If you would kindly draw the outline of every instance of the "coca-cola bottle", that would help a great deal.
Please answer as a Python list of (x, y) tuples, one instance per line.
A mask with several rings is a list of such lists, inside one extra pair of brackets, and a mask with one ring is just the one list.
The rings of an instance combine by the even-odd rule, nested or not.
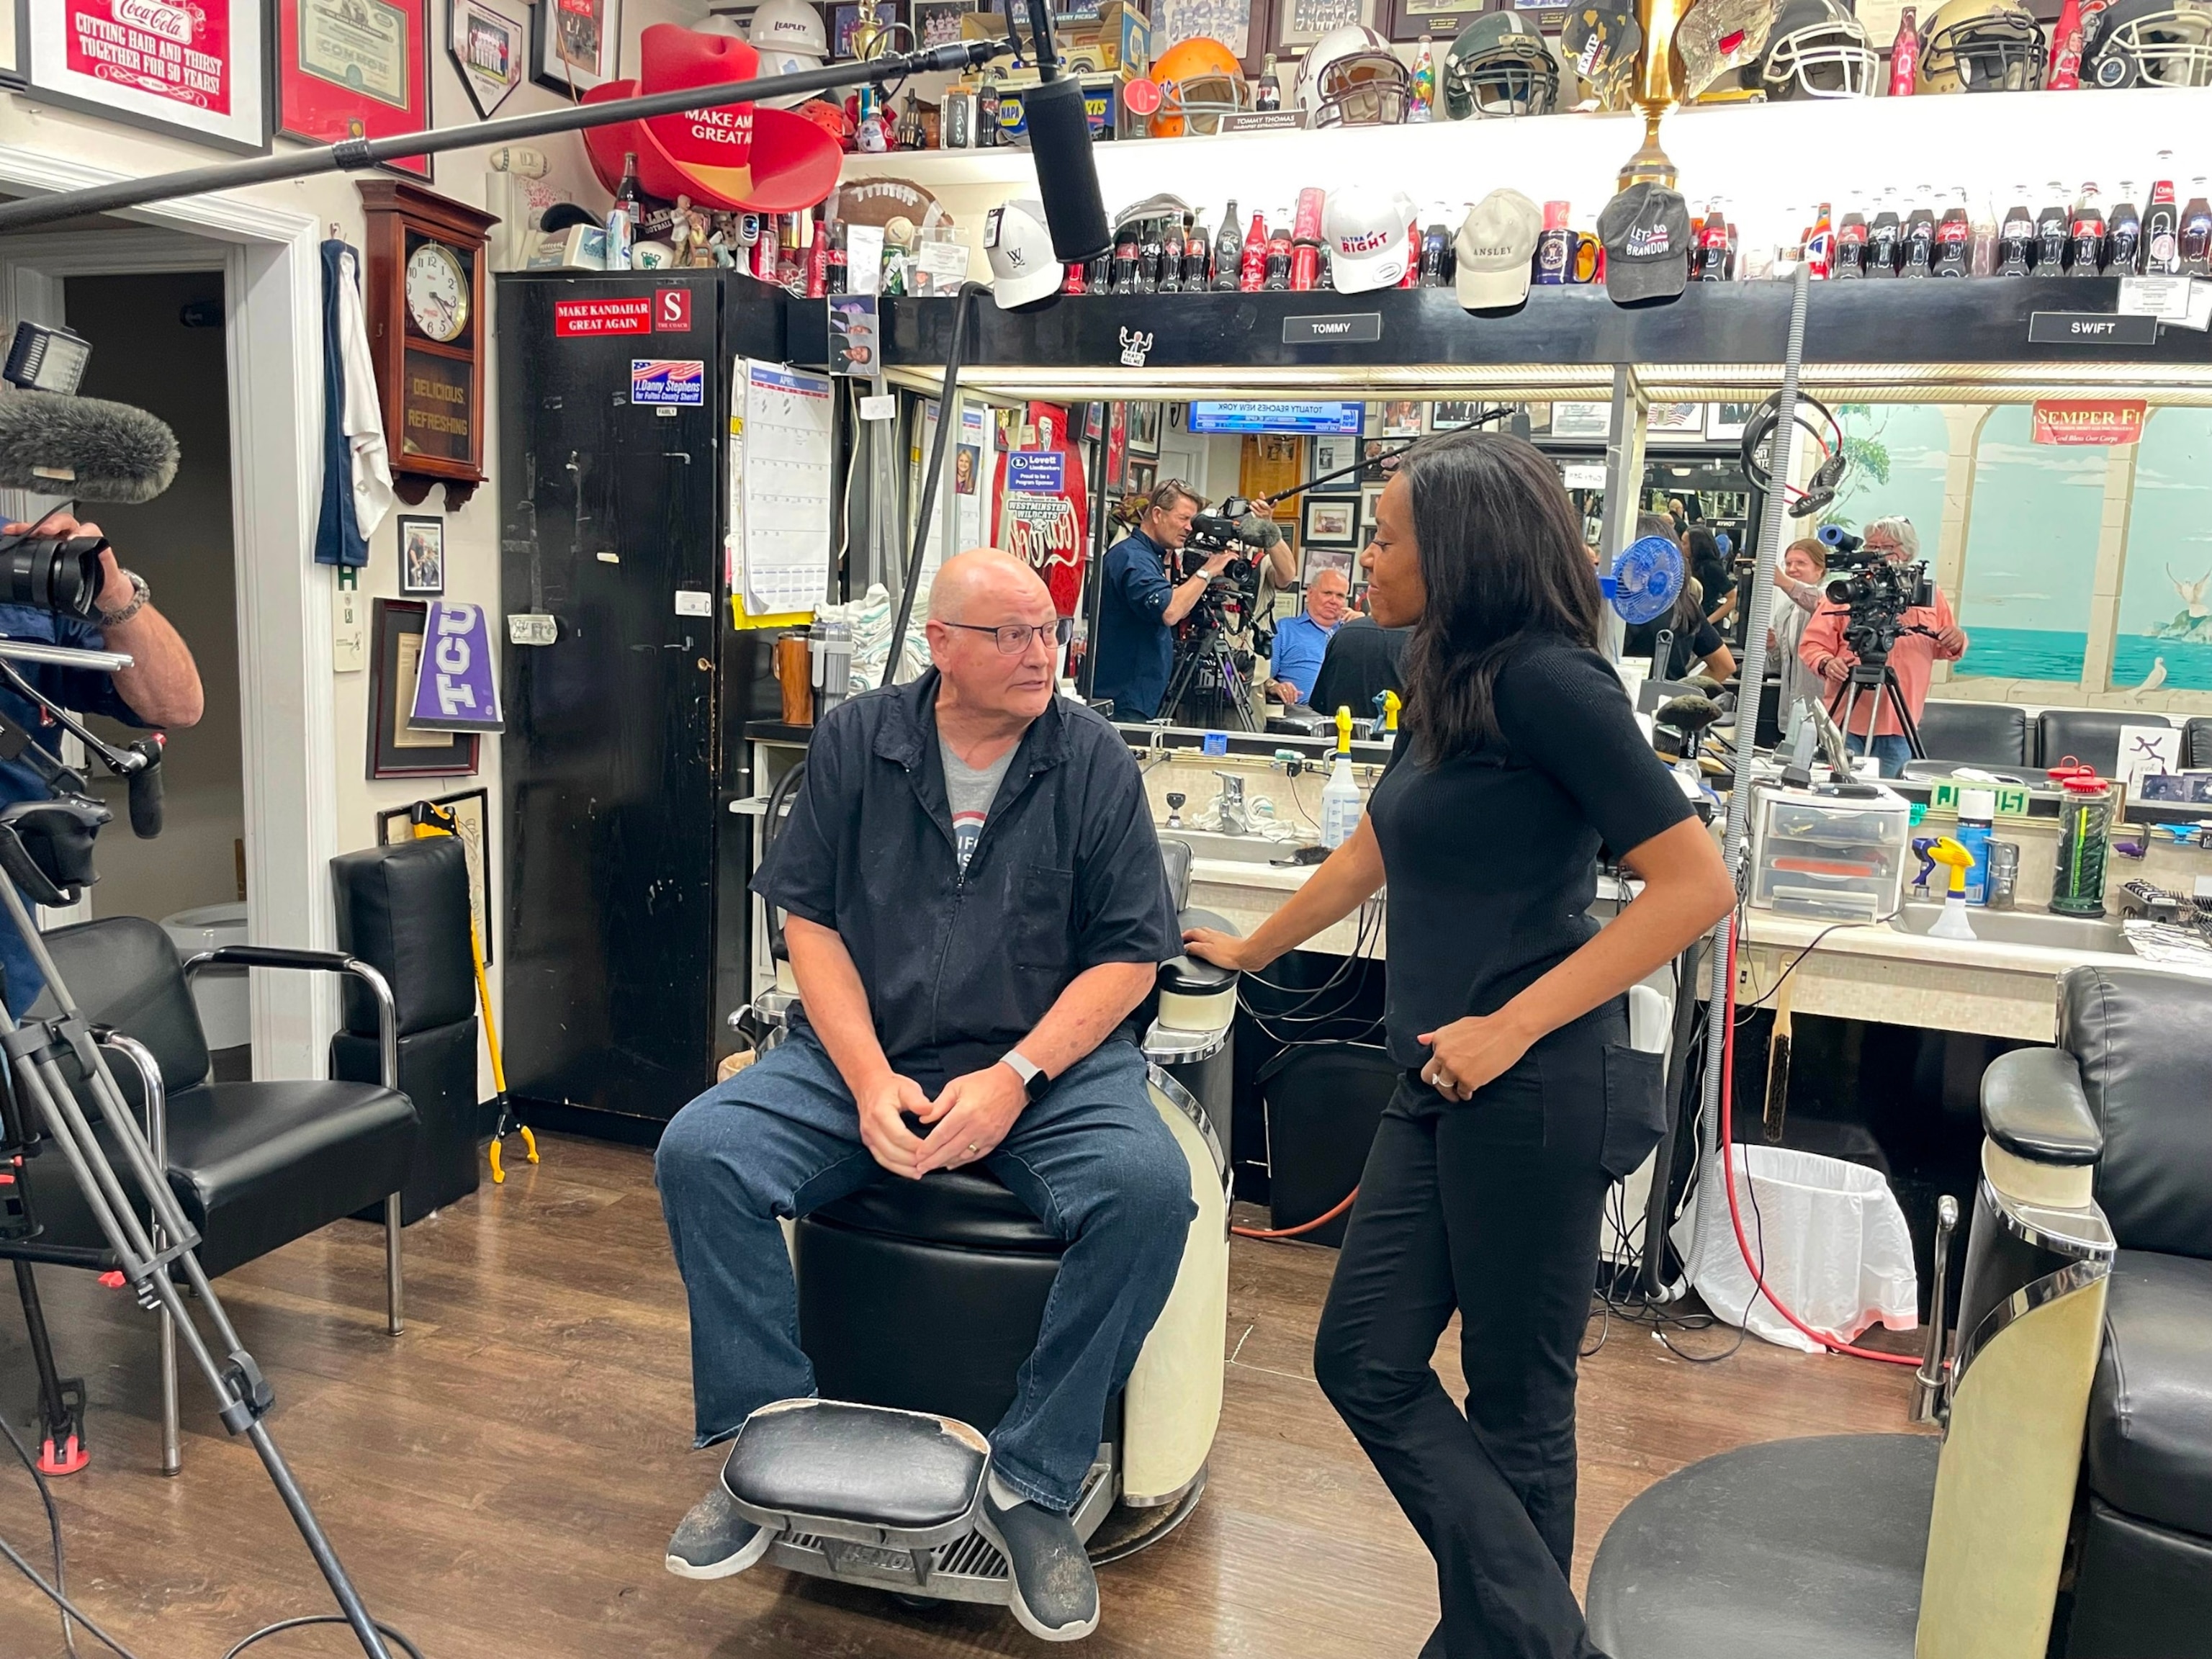
[(2094, 182), (2084, 182), (2074, 207), (2069, 232), (2071, 248), (2070, 275), (2078, 277), (2094, 277), (2100, 273), (2106, 240), (2106, 221), (2100, 192)]
[(1267, 265), (1268, 234), (1262, 212), (1255, 210), (1243, 245), (1238, 264), (1238, 290), (1244, 292), (1257, 292), (1262, 289)]
[(1987, 195), (1977, 195), (1972, 211), (1969, 260), (1969, 276), (1986, 278), (1996, 271), (1998, 230), (1993, 205)]
[(1838, 279), (1856, 279), (1864, 276), (1868, 240), (1868, 225), (1863, 213), (1854, 208), (1844, 213), (1836, 232), (1832, 275)]
[(2062, 183), (2054, 179), (2046, 185), (2046, 205), (2038, 212), (2036, 222), (2036, 245), (2033, 274), (2039, 277), (2057, 277), (2063, 275), (2070, 242), (2070, 215)]
[(1088, 281), (1085, 264), (1082, 262), (1069, 262), (1064, 264), (1061, 294), (1073, 296), (1083, 296), (1088, 294)]
[(1266, 291), (1285, 291), (1289, 289), (1292, 258), (1292, 240), (1288, 212), (1278, 210), (1279, 223), (1268, 232), (1264, 252), (1264, 271), (1261, 287)]
[(1948, 191), (1941, 220), (1936, 224), (1934, 275), (1942, 278), (1965, 278), (1970, 269), (1972, 228), (1966, 203), (1966, 191), (1961, 188)]
[(1281, 104), (1280, 82), (1276, 70), (1276, 57), (1273, 54), (1266, 54), (1263, 58), (1263, 67), (1254, 90), (1254, 108), (1262, 112), (1279, 110)]
[(1908, 278), (1928, 278), (1934, 274), (1937, 222), (1936, 214), (1927, 202), (1932, 187), (1923, 185), (1916, 188), (1916, 203), (1905, 222), (1903, 232), (1904, 256), (1902, 275)]
[(2192, 179), (2192, 196), (2180, 216), (2179, 251), (2183, 274), (2196, 277), (2212, 276), (2212, 202), (2208, 202), (2207, 179), (2201, 175)]
[(1708, 207), (1694, 251), (1692, 275), (1695, 281), (1718, 283), (1727, 279), (1728, 228), (1722, 200), (1716, 197)]
[(1880, 199), (1876, 214), (1869, 227), (1865, 273), (1868, 277), (1888, 278), (1896, 276), (1900, 252), (1901, 227), (1893, 189), (1885, 188)]
[(2084, 39), (2084, 25), (2079, 0), (2064, 0), (2059, 14), (2051, 28), (2045, 87), (2050, 90), (2079, 89), (2081, 54)]
[(1182, 268), (1185, 248), (1182, 225), (1179, 217), (1171, 216), (1167, 219), (1162, 235), (1158, 291), (1161, 293), (1180, 292), (1182, 285)]
[(1243, 243), (1240, 234), (1237, 203), (1232, 199), (1227, 204), (1215, 243), (1213, 259), (1212, 287), (1215, 291), (1236, 291), (1238, 286)]
[(2142, 267), (2142, 228), (2138, 210), (2133, 200), (2135, 191), (2131, 181), (2123, 180), (2119, 185), (2118, 198), (2106, 219), (2106, 274), (2126, 276), (2140, 274)]
[(1182, 288), (1185, 292), (1203, 292), (1208, 286), (1210, 247), (1207, 237), (1194, 215), (1185, 215), (1183, 226), (1184, 245)]
[(2027, 204), (2029, 199), (2025, 184), (2016, 184), (2013, 188), (2014, 204), (2006, 210), (1999, 229), (1997, 275), (2007, 276), (2027, 276), (2033, 270), (2037, 244), (2036, 217)]
[(1428, 288), (1443, 288), (1450, 283), (1450, 240), (1442, 222), (1432, 222), (1425, 228), (1421, 239), (1419, 264), (1419, 286)]
[(1131, 222), (1121, 226), (1116, 234), (1113, 257), (1111, 291), (1115, 296), (1136, 293), (1139, 258), (1139, 231), (1136, 222)]
[(1893, 98), (1914, 94), (1920, 51), (1914, 7), (1908, 6), (1903, 9), (1892, 50), (1888, 95)]
[(2182, 268), (2179, 247), (2180, 216), (2172, 176), (2172, 151), (2160, 151), (2158, 158), (2158, 177), (2154, 183), (2144, 221), (2145, 270), (2150, 275), (2179, 275)]

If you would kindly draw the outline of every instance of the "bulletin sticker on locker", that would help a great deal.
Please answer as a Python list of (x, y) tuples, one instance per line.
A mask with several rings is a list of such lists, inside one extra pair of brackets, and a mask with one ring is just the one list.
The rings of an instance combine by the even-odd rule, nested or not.
[(633, 404), (675, 405), (700, 405), (703, 404), (704, 362), (697, 360), (631, 360), (631, 401)]

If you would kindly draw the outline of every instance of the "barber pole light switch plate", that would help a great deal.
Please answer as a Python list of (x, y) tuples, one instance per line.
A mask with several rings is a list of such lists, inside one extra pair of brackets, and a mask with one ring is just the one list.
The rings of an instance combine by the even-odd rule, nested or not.
[(334, 592), (332, 608), (332, 667), (339, 673), (365, 671), (368, 662), (366, 628), (366, 601), (358, 587), (340, 586)]

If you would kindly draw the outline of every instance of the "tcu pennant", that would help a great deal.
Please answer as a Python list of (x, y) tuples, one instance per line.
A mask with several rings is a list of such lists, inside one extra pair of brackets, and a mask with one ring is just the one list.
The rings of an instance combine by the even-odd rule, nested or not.
[(1036, 434), (1033, 449), (999, 456), (996, 472), (999, 516), (994, 545), (1029, 563), (1046, 581), (1060, 616), (1079, 615), (1089, 543), (1087, 494), (1080, 455), (1069, 439), (1066, 412), (1058, 405), (1033, 402), (1025, 417)]

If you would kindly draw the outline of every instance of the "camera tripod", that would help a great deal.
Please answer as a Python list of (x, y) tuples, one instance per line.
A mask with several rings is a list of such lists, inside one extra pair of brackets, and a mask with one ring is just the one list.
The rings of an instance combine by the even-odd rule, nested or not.
[(1194, 630), (1188, 639), (1179, 643), (1169, 684), (1158, 707), (1164, 718), (1175, 720), (1187, 698), (1195, 696), (1203, 702), (1209, 712), (1232, 709), (1246, 731), (1261, 731), (1262, 723), (1255, 713), (1248, 672), (1239, 667), (1236, 649), (1218, 614), (1202, 614), (1195, 618)]
[[(94, 1030), (75, 1001), (30, 915), (21, 888), (46, 904), (70, 903), (89, 876), (91, 839), (109, 815), (98, 803), (79, 798), (20, 803), (0, 811), (0, 899), (61, 1012), (55, 1018), (17, 1021), (0, 1003), (0, 1052), (8, 1062), (5, 1088), (0, 1090), (0, 1161), (17, 1170), (38, 1130), (67, 1163), (90, 1212), (142, 1307), (167, 1315), (167, 1326), (215, 1391), (225, 1429), (251, 1441), (364, 1651), (372, 1659), (391, 1659), (389, 1651), (264, 1422), (275, 1394), (228, 1318), (194, 1251), (199, 1241), (106, 1064), (102, 1048), (111, 1045), (131, 1055), (151, 1091), (161, 1076), (150, 1055), (126, 1036)], [(128, 1172), (128, 1188), (62, 1069), (64, 1056), (72, 1062)], [(220, 1360), (200, 1333), (172, 1275), (179, 1270), (208, 1315), (223, 1354)], [(17, 1180), (11, 1223), (21, 1233), (36, 1231), (26, 1189)], [(57, 867), (50, 871), (26, 844), (27, 833)], [(52, 1382), (50, 1360), (40, 1366), (42, 1393)]]
[(1829, 711), (1847, 739), (1852, 733), (1852, 719), (1863, 693), (1869, 709), (1863, 736), (1870, 754), (1886, 699), (1890, 702), (1913, 759), (1925, 758), (1926, 751), (1902, 687), (1885, 650), (1870, 660), (1863, 657), (1850, 669), (1845, 682), (1830, 696)]

